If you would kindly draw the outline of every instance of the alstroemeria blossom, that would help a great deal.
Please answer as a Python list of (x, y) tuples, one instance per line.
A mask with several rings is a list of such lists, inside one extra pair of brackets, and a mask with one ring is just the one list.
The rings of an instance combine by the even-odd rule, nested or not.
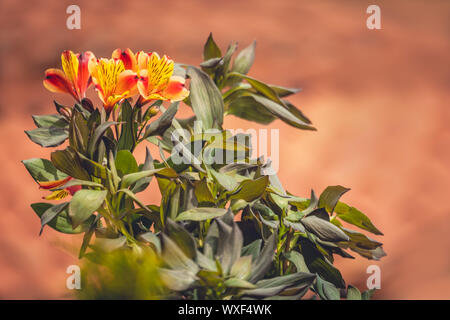
[(137, 58), (137, 65), (140, 67), (147, 67), (140, 71), (140, 79), (137, 85), (140, 95), (146, 100), (162, 100), (179, 101), (184, 99), (189, 95), (189, 91), (184, 87), (185, 79), (179, 76), (173, 76), (174, 65), (174, 61), (169, 58), (165, 55), (161, 58), (157, 53), (146, 54), (140, 51)]
[(82, 53), (74, 53), (70, 50), (66, 50), (61, 54), (62, 70), (53, 68), (45, 70), (45, 78), (43, 81), (44, 86), (51, 92), (67, 93), (71, 95), (79, 102), (85, 97), (86, 90), (91, 85), (91, 80), (88, 68), (89, 61), (95, 58), (94, 54), (89, 51)]
[(89, 70), (99, 97), (103, 103), (104, 107), (107, 112), (110, 112), (116, 103), (125, 98), (131, 97), (137, 93), (136, 85), (138, 80), (137, 74), (131, 70), (126, 70), (123, 61), (119, 59), (107, 59), (103, 58), (98, 60), (91, 60), (89, 64)]
[(145, 51), (139, 51), (135, 55), (131, 49), (128, 48), (124, 50), (119, 49), (113, 50), (112, 57), (114, 59), (120, 59), (124, 64), (125, 68), (134, 71), (139, 76), (142, 70), (147, 70), (148, 61), (150, 54), (143, 52)]
[[(71, 195), (73, 195), (82, 188), (80, 185), (76, 185), (78, 186), (71, 186), (61, 190), (55, 190), (49, 195), (43, 198), (47, 200), (60, 200), (66, 197), (70, 194)], [(60, 187), (64, 185), (68, 182), (73, 179), (74, 178), (70, 177), (70, 176), (64, 179), (52, 181), (38, 181), (38, 183), (41, 189), (50, 190), (52, 190)]]

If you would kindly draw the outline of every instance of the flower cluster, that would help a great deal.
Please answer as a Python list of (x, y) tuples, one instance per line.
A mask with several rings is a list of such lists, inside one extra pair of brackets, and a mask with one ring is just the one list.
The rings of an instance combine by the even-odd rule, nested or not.
[(87, 89), (93, 84), (96, 90), (105, 110), (109, 113), (119, 101), (139, 94), (142, 104), (151, 100), (160, 100), (181, 101), (189, 95), (189, 91), (184, 86), (186, 80), (182, 77), (173, 75), (174, 69), (174, 61), (165, 55), (161, 57), (155, 52), (146, 53), (142, 51), (135, 54), (129, 49), (123, 50), (115, 49), (110, 59), (104, 58), (97, 59), (93, 53), (89, 51), (82, 53), (74, 53), (68, 50), (64, 51), (61, 56), (62, 70), (52, 68), (45, 71), (44, 85), (49, 91), (71, 94), (79, 103), (86, 95)]

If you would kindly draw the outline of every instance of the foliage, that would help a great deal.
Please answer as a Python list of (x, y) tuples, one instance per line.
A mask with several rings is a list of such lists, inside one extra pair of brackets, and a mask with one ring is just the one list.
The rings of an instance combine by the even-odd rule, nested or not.
[[(116, 50), (112, 59), (95, 59), (92, 53), (76, 55), (66, 51), (62, 57), (65, 76), (48, 70), (44, 83), (49, 90), (70, 93), (77, 101), (72, 108), (55, 103), (57, 114), (32, 117), (38, 128), (26, 132), (30, 139), (43, 147), (56, 147), (68, 141), (67, 147), (52, 152), (49, 160), (36, 158), (22, 161), (32, 177), (42, 188), (53, 191), (47, 200), (59, 200), (71, 195), (70, 201), (54, 204), (41, 202), (30, 205), (41, 220), (42, 229), (47, 226), (63, 233), (84, 233), (78, 258), (86, 258), (85, 286), (80, 298), (110, 298), (247, 299), (301, 299), (308, 291), (322, 299), (358, 299), (370, 297), (372, 292), (362, 293), (356, 288), (346, 284), (340, 272), (333, 264), (335, 255), (354, 259), (349, 250), (365, 258), (378, 260), (385, 255), (380, 242), (371, 239), (364, 234), (344, 227), (344, 222), (377, 235), (383, 235), (362, 212), (340, 201), (342, 195), (350, 189), (339, 186), (328, 186), (317, 198), (313, 190), (309, 198), (298, 197), (287, 192), (271, 169), (271, 164), (262, 158), (251, 159), (252, 149), (249, 135), (234, 134), (223, 128), (224, 116), (231, 115), (266, 125), (277, 119), (302, 130), (315, 130), (308, 118), (286, 98), (300, 90), (268, 84), (247, 75), (255, 56), (255, 42), (241, 51), (232, 59), (238, 45), (232, 42), (223, 55), (210, 34), (204, 48), (204, 60), (199, 67), (175, 63), (165, 56)], [(137, 195), (147, 188), (152, 179), (156, 180), (163, 200), (158, 204), (144, 204)], [(154, 159), (148, 149), (144, 162), (140, 164), (133, 154), (136, 146), (145, 141), (159, 146), (161, 160)], [(98, 67), (102, 64), (118, 68), (121, 72), (109, 88), (102, 80)], [(96, 107), (83, 93), (93, 80), (104, 106)], [(175, 118), (181, 100), (193, 109), (194, 116), (188, 119)], [(89, 67), (91, 77), (85, 85), (80, 85), (81, 69)], [(64, 61), (75, 61), (72, 74)], [(185, 78), (189, 79), (189, 92), (184, 86)], [(127, 88), (119, 83), (126, 78)], [(133, 94), (139, 96), (133, 103)]]

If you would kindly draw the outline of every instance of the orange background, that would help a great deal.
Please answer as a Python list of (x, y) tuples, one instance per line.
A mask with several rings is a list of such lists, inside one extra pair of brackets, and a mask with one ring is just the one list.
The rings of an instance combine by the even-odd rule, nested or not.
[[(168, 1), (77, 1), (81, 9), (81, 30), (67, 30), (66, 23), (68, 1), (25, 1), (3, 0), (0, 5), (1, 54), (0, 83), (0, 210), (0, 298), (69, 298), (71, 293), (65, 288), (66, 267), (78, 261), (69, 251), (81, 244), (81, 237), (60, 235), (49, 228), (38, 238), (39, 220), (29, 207), (30, 203), (40, 201), (42, 194), (19, 161), (34, 157), (48, 157), (51, 150), (41, 148), (29, 141), (22, 131), (33, 128), (32, 114), (54, 113), (52, 99), (70, 103), (65, 97), (47, 92), (42, 85), (43, 71), (50, 67), (60, 67), (60, 53), (67, 48), (76, 51), (92, 50), (98, 56), (109, 56), (116, 47), (165, 53), (177, 61), (193, 64), (200, 64), (203, 43), (211, 30), (223, 50), (232, 39), (240, 42), (240, 49), (257, 39), (256, 61), (250, 75), (269, 83), (304, 89), (290, 100), (311, 118), (318, 132), (307, 132), (294, 129), (277, 120), (269, 126), (280, 130), (280, 178), (288, 191), (301, 196), (308, 196), (311, 188), (320, 193), (327, 185), (341, 184), (352, 189), (342, 200), (364, 211), (386, 235), (375, 239), (383, 242), (388, 256), (377, 262), (361, 259), (336, 261), (347, 281), (365, 289), (367, 267), (372, 264), (380, 265), (382, 290), (374, 297), (387, 299), (450, 298), (450, 245), (449, 236), (450, 190), (449, 71), (450, 1), (301, 1), (297, 0), (269, 1), (214, 1), (208, 0)], [(378, 4), (381, 8), (382, 30), (368, 30), (365, 23), (368, 4)], [(255, 124), (229, 117), (224, 124), (229, 128), (262, 128)], [(150, 190), (140, 196), (148, 202), (156, 203), (159, 197)], [(139, 148), (137, 157), (143, 161), (143, 148)]]

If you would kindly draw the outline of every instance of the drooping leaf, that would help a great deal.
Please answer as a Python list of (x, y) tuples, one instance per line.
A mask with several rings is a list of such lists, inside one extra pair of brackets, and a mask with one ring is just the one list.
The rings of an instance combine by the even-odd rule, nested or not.
[(350, 190), (350, 189), (344, 187), (339, 185), (335, 186), (328, 186), (322, 193), (319, 198), (319, 206), (320, 208), (324, 208), (326, 209), (328, 213), (332, 214), (337, 203), (342, 195)]
[(65, 117), (62, 116), (58, 114), (53, 114), (51, 115), (33, 115), (32, 117), (34, 122), (38, 128), (46, 128), (55, 127), (64, 128), (68, 127), (68, 122)]
[(39, 235), (40, 234), (41, 236), (44, 226), (46, 225), (50, 222), (67, 207), (68, 203), (66, 202), (67, 203), (63, 203), (55, 205), (50, 207), (42, 214), (41, 219), (41, 227)]
[(331, 223), (322, 219), (316, 216), (310, 215), (303, 218), (301, 222), (309, 232), (311, 232), (316, 235), (321, 239), (325, 241), (335, 242), (344, 241), (348, 241), (349, 237), (340, 229)]
[[(96, 216), (92, 216), (83, 223), (74, 229), (72, 228), (72, 224), (68, 215), (68, 211), (67, 206), (63, 211), (58, 214), (54, 219), (47, 223), (48, 226), (54, 229), (59, 232), (69, 234), (76, 234), (81, 233), (87, 231), (94, 220)], [(32, 203), (31, 206), (35, 213), (40, 217), (50, 208), (54, 205), (47, 203)]]
[(42, 127), (36, 129), (30, 130), (25, 132), (30, 139), (30, 140), (39, 145), (43, 147), (55, 147), (61, 145), (68, 137), (68, 133), (67, 129), (59, 127)]
[(64, 179), (68, 176), (55, 168), (51, 161), (45, 159), (35, 158), (31, 158), (33, 159), (23, 160), (22, 162), (27, 170), (35, 181), (52, 181)]
[(367, 216), (357, 209), (349, 206), (341, 202), (338, 202), (334, 210), (338, 218), (346, 222), (377, 235), (384, 235), (378, 228), (376, 228)]

